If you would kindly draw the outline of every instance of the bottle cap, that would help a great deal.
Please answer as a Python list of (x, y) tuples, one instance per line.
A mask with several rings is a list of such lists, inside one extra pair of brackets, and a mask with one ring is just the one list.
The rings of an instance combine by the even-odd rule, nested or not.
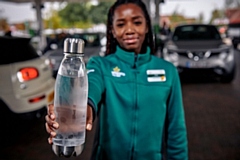
[(67, 38), (66, 40), (65, 38), (64, 45), (64, 50), (63, 48), (64, 53), (77, 54), (84, 54), (84, 40), (83, 40), (79, 38)]

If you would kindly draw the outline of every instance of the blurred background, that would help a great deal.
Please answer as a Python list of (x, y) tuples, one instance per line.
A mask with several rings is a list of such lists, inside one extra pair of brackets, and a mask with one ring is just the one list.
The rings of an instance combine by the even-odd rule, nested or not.
[[(43, 49), (47, 42), (46, 38), (55, 36), (62, 32), (68, 33), (85, 31), (87, 30), (105, 32), (105, 28), (107, 8), (115, 1), (113, 0), (100, 0), (99, 2), (96, 0), (80, 0), (82, 1), (68, 0), (63, 1), (55, 0), (5, 0), (0, 2), (0, 36), (11, 30), (13, 36), (28, 36), (33, 37), (33, 43), (41, 43), (36, 47), (41, 47), (38, 49)], [(177, 25), (187, 23), (202, 23), (213, 24), (217, 26), (222, 34), (225, 34), (229, 23), (238, 23), (240, 15), (239, 6), (239, 0), (218, 0), (220, 1), (212, 0), (144, 0), (149, 10), (154, 26), (162, 27), (164, 22), (173, 30)], [(154, 33), (158, 32), (156, 28)]]
[[(106, 48), (106, 22), (108, 9), (116, 0), (0, 0), (0, 52), (1, 56), (0, 63), (0, 123), (2, 127), (0, 138), (1, 148), (0, 160), (19, 160), (66, 159), (55, 155), (47, 141), (48, 135), (45, 130), (46, 105), (52, 103), (54, 92), (54, 83), (59, 65), (63, 57), (63, 42), (65, 38), (82, 38), (86, 43), (84, 60), (86, 64), (91, 56), (104, 56)], [(177, 67), (181, 80), (186, 121), (188, 133), (189, 149), (189, 160), (240, 160), (240, 63), (240, 0), (144, 0), (151, 17), (154, 34), (156, 56), (170, 61)], [(90, 159), (91, 149), (95, 131), (95, 126), (92, 132), (88, 132), (84, 152), (78, 157), (72, 157), (67, 159), (81, 159), (86, 160)]]

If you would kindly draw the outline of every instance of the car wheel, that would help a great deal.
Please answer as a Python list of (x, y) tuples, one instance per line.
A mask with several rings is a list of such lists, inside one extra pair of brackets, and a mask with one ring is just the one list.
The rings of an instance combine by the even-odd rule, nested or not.
[(5, 119), (6, 118), (13, 119), (11, 118), (15, 117), (15, 115), (9, 108), (4, 101), (0, 99), (0, 108), (1, 118)]
[(40, 119), (46, 115), (47, 114), (47, 110), (46, 107), (44, 107), (40, 109), (39, 110), (26, 113), (16, 114), (20, 119), (27, 120), (36, 120)]
[(236, 68), (235, 65), (232, 70), (229, 74), (225, 75), (222, 76), (220, 80), (222, 83), (228, 83), (232, 82), (233, 78), (234, 80)]
[(238, 45), (239, 44), (235, 43), (233, 45), (234, 49), (237, 49)]

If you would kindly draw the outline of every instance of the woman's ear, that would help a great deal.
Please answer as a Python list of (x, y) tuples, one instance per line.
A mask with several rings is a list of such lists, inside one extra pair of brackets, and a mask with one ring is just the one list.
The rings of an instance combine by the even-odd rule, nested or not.
[(149, 26), (146, 26), (146, 30), (145, 33), (147, 34), (149, 30), (148, 27)]

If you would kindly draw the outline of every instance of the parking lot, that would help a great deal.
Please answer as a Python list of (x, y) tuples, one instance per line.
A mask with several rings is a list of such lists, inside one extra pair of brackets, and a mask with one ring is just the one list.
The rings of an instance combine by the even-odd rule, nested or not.
[[(240, 87), (240, 52), (236, 50), (237, 72), (236, 77), (232, 83), (222, 83), (204, 77), (192, 80), (190, 76), (187, 81), (182, 80), (182, 87), (186, 121), (188, 134), (189, 148), (189, 160), (240, 160)], [(51, 150), (51, 145), (49, 145), (47, 141), (48, 135), (45, 130), (45, 122), (44, 117), (36, 121), (27, 121), (18, 119), (8, 111), (1, 108), (0, 116), (1, 132), (0, 143), (1, 141), (1, 148), (0, 160), (53, 160), (58, 159)], [(87, 133), (87, 138), (85, 148), (82, 154), (78, 158), (73, 157), (67, 159), (72, 160), (78, 159), (81, 160), (89, 160), (91, 152), (91, 148), (94, 134), (94, 130)], [(58, 158), (62, 160), (67, 158)]]

